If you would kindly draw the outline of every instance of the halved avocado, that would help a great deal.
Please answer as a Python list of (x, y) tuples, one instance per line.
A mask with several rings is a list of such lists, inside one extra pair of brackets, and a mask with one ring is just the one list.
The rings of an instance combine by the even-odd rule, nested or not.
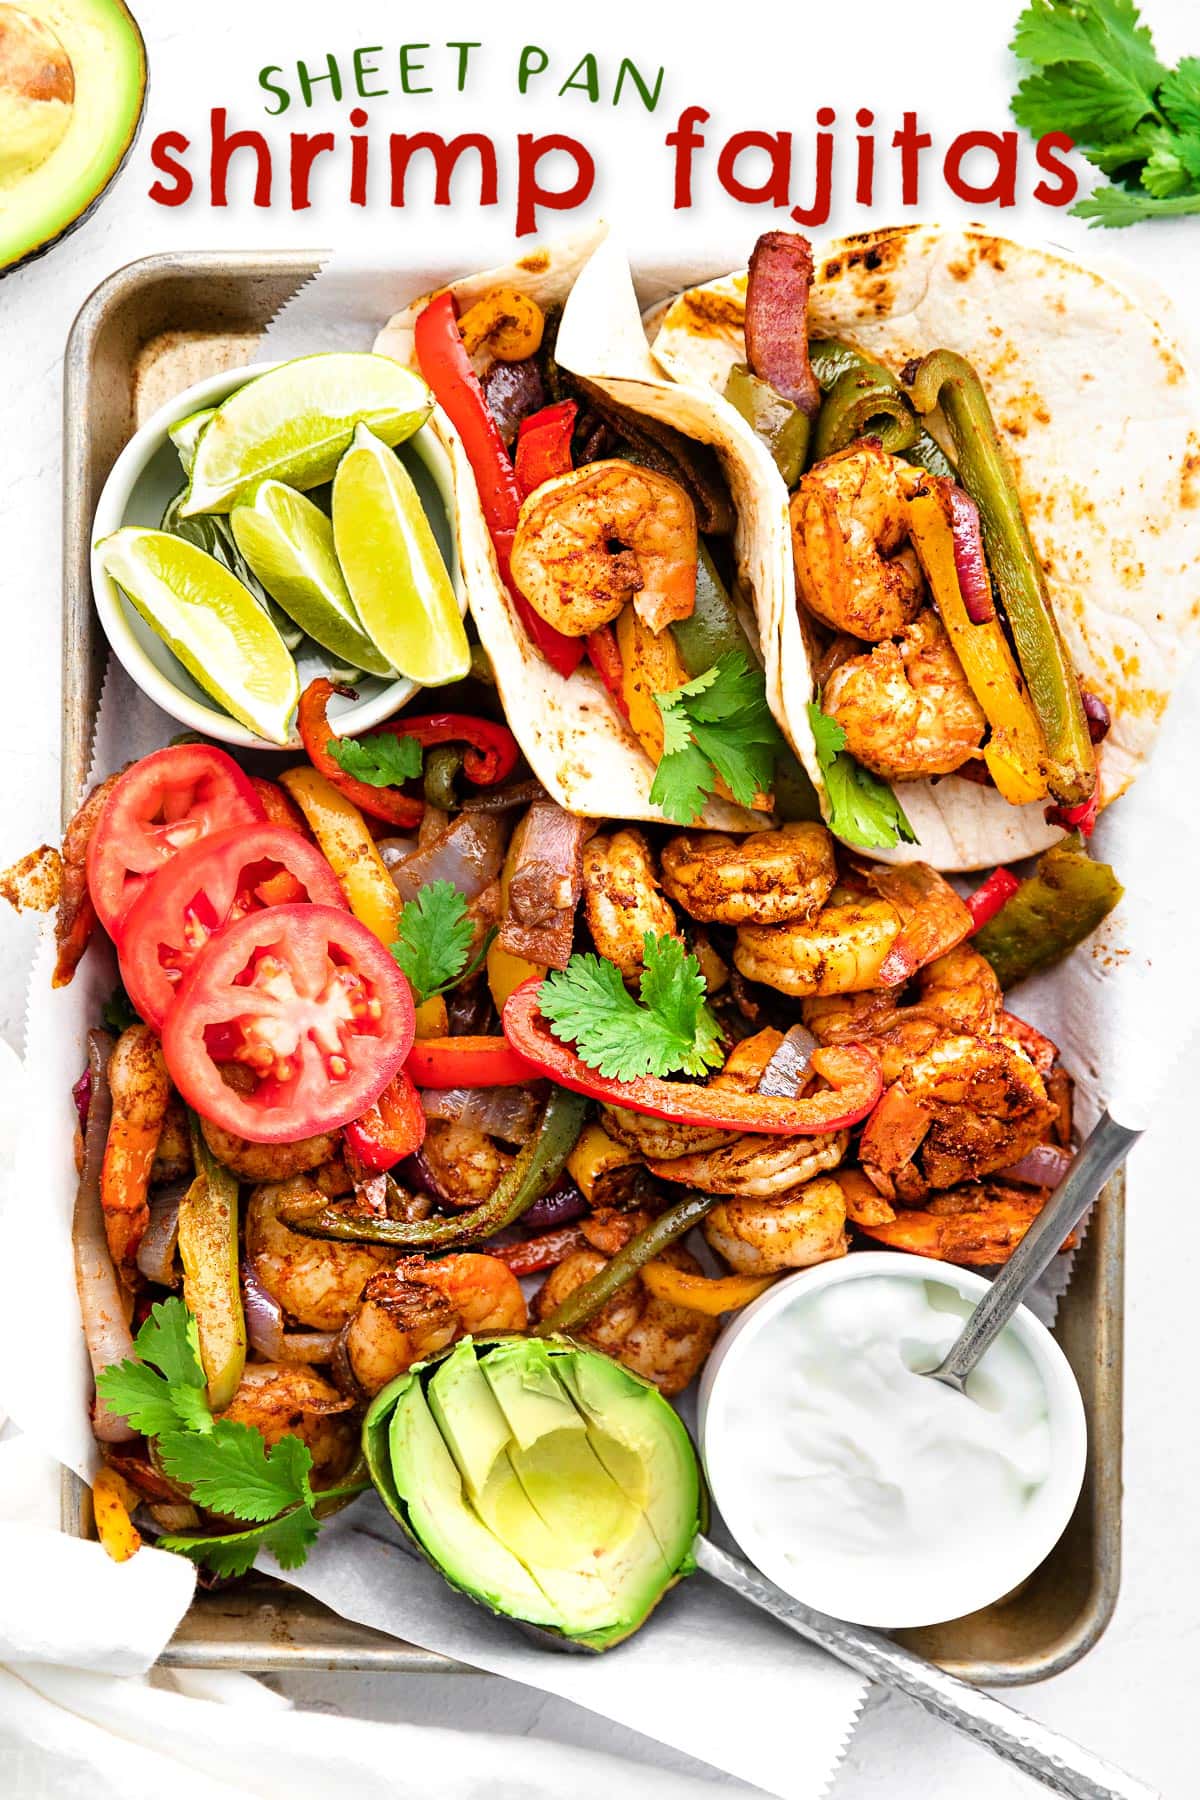
[(693, 1547), (704, 1505), (698, 1461), (680, 1417), (655, 1388), (613, 1361), (570, 1340), (509, 1338), (492, 1342), (463, 1340), (442, 1357), (407, 1372), (377, 1396), (364, 1421), (364, 1450), (374, 1483), (394, 1517), (451, 1584), (492, 1610), (589, 1649), (603, 1650), (638, 1629), (671, 1584), (694, 1568)]
[(132, 147), (143, 115), (147, 81), (146, 53), (140, 30), (122, 0), (0, 0), (0, 274), (45, 251), (86, 216), (119, 170)]

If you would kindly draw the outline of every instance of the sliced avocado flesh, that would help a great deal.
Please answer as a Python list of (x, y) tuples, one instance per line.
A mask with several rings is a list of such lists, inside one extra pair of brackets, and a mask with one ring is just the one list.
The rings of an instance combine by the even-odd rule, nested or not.
[(406, 1508), (411, 1529), (436, 1564), (452, 1582), (484, 1600), (492, 1609), (538, 1624), (564, 1630), (565, 1620), (520, 1561), (491, 1533), (465, 1501), (459, 1471), (440, 1434), (419, 1381), (415, 1379), (399, 1396), (389, 1426), (389, 1446), (395, 1489)]
[[(7, 35), (0, 27), (0, 62), (16, 67), (16, 82), (0, 86), (0, 272), (43, 250), (83, 218), (118, 171), (134, 141), (143, 110), (146, 88), (146, 54), (138, 27), (122, 0), (21, 0)], [(49, 33), (56, 44), (52, 64), (69, 63), (69, 72), (45, 98), (35, 78), (38, 65), (18, 56), (20, 48), (3, 41), (18, 30), (24, 17), (38, 33)], [(28, 82), (22, 71), (27, 64), (31, 72)]]

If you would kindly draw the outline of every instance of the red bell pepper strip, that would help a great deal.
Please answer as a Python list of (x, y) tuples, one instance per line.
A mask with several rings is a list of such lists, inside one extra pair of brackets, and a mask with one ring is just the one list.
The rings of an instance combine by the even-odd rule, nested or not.
[(1090, 838), (1097, 822), (1099, 810), (1099, 782), (1087, 800), (1075, 805), (1054, 805), (1045, 809), (1044, 817), (1048, 823), (1058, 825), (1067, 831), (1078, 831), (1085, 840)]
[(575, 401), (566, 400), (542, 409), (522, 420), (519, 424), (515, 464), (516, 479), (523, 497), (527, 497), (546, 481), (570, 473), (573, 467), (571, 444), (578, 408)]
[(486, 1245), (486, 1253), (505, 1263), (512, 1273), (520, 1279), (559, 1264), (575, 1251), (588, 1248), (587, 1240), (578, 1226), (570, 1225), (531, 1238), (501, 1246)]
[(628, 722), (630, 714), (624, 693), (624, 668), (614, 629), (611, 625), (605, 625), (590, 633), (585, 640), (589, 659), (618, 710)]
[(445, 743), (462, 743), (468, 746), (463, 760), (463, 774), (476, 786), (492, 786), (503, 782), (512, 773), (520, 754), (517, 741), (507, 726), (475, 716), (446, 713), (417, 717), (402, 716), (385, 722), (363, 734), (364, 739), (388, 734), (411, 739), (426, 748)]
[(394, 788), (379, 788), (356, 779), (345, 772), (330, 753), (329, 744), (335, 735), (327, 720), (328, 701), (335, 692), (353, 692), (318, 677), (306, 686), (299, 701), (297, 719), (298, 730), (306, 753), (313, 767), (361, 811), (405, 829), (418, 826), (425, 812), (425, 801)]
[(539, 1078), (539, 1073), (514, 1051), (503, 1036), (459, 1036), (444, 1038), (425, 1038), (415, 1041), (406, 1064), (407, 1073), (418, 1086), (441, 1090), (462, 1087), (495, 1087), (527, 1085)]
[[(314, 841), (302, 814), (281, 786), (265, 778), (250, 776), (250, 781), (263, 807), (268, 822), (285, 830), (292, 830), (309, 842)], [(301, 903), (307, 896), (307, 891), (299, 880), (284, 869), (257, 887), (258, 904), (268, 905)]]
[(359, 1177), (387, 1170), (420, 1148), (425, 1136), (426, 1122), (419, 1095), (405, 1069), (401, 1069), (371, 1108), (344, 1128), (343, 1136), (346, 1158), (352, 1173)]
[(979, 887), (966, 897), (966, 903), (972, 917), (973, 931), (977, 931), (992, 918), (1019, 887), (1019, 880), (1007, 868), (998, 867)]
[(869, 1114), (883, 1090), (879, 1058), (862, 1045), (820, 1047), (813, 1052), (811, 1066), (829, 1085), (826, 1089), (801, 1097), (770, 1096), (647, 1076), (624, 1081), (602, 1076), (584, 1062), (571, 1047), (558, 1041), (538, 1005), (540, 980), (534, 979), (517, 988), (503, 1007), (503, 1027), (510, 1046), (540, 1072), (559, 1085), (610, 1105), (683, 1124), (735, 1132), (787, 1135), (816, 1135), (849, 1128)]
[(414, 328), (414, 346), (420, 372), (457, 431), (474, 474), (482, 508), (504, 580), (524, 629), (542, 656), (564, 677), (573, 673), (583, 655), (582, 642), (557, 631), (539, 616), (510, 581), (509, 559), (523, 496), (498, 427), (459, 335), (454, 297), (446, 292), (433, 299), (418, 316)]

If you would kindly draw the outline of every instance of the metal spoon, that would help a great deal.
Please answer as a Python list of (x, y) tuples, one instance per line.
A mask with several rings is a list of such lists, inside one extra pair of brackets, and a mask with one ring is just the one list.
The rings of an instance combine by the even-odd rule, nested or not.
[(1077, 1153), (1067, 1173), (1014, 1252), (966, 1320), (961, 1333), (939, 1366), (924, 1373), (961, 1393), (972, 1370), (1011, 1317), (1111, 1175), (1123, 1161), (1141, 1132), (1121, 1126), (1105, 1112)]

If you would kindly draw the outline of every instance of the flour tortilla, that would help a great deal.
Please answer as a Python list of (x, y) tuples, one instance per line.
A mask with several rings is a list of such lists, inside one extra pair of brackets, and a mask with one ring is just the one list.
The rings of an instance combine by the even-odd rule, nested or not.
[[(662, 811), (648, 798), (656, 767), (617, 713), (596, 673), (586, 664), (565, 680), (536, 652), (517, 616), (497, 563), (467, 455), (450, 419), (437, 407), (431, 421), (447, 447), (454, 474), (459, 554), (472, 617), (494, 669), (507, 720), (534, 772), (553, 799), (575, 815), (664, 822)], [(612, 390), (606, 375), (622, 365), (608, 363), (626, 342), (653, 394), (669, 396), (668, 422), (688, 432), (689, 407), (680, 404), (676, 387), (650, 361), (626, 261), (607, 241), (607, 228), (603, 224), (528, 253), (513, 265), (465, 277), (448, 285), (463, 309), (495, 287), (509, 284), (530, 295), (543, 309), (564, 306), (555, 357), (565, 368)], [(375, 342), (375, 350), (416, 369), (412, 326), (432, 295), (424, 295), (390, 320)], [(762, 829), (773, 820), (714, 797), (698, 822), (711, 829), (740, 832)], [(704, 395), (695, 410), (707, 418), (710, 403)]]
[[(1061, 627), (1086, 686), (1107, 701), (1114, 723), (1100, 756), (1101, 805), (1108, 805), (1131, 785), (1150, 753), (1169, 699), (1197, 647), (1200, 630), (1200, 401), (1194, 376), (1172, 335), (1170, 307), (1138, 274), (1123, 275), (1109, 258), (1098, 268), (978, 230), (916, 225), (836, 240), (816, 255), (810, 335), (843, 337), (897, 373), (908, 359), (944, 346), (970, 359), (983, 381), (1011, 463)], [(1012, 808), (995, 791), (953, 776), (895, 786), (920, 842), (881, 854), (886, 861), (924, 860), (943, 870), (971, 870), (1035, 853), (1062, 836), (1044, 821), (1044, 803)], [(722, 390), (731, 365), (744, 359), (745, 272), (685, 291), (652, 318), (653, 356), (663, 370), (689, 389)], [(779, 593), (767, 666), (778, 674), (768, 696), (795, 749), (815, 776), (805, 707), (814, 689), (789, 573)], [(934, 413), (931, 429), (949, 448), (944, 422)], [(772, 467), (767, 478), (778, 501), (784, 485)]]

